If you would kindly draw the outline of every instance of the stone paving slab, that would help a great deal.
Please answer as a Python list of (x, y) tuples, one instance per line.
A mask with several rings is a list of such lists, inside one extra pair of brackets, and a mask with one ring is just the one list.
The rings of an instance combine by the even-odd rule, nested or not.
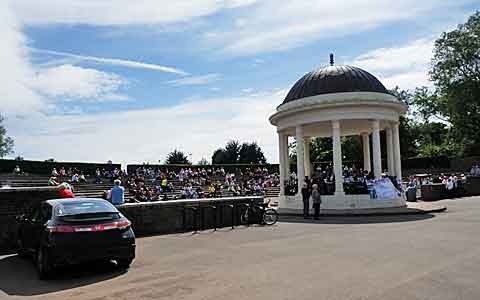
[[(448, 208), (444, 205), (419, 201), (417, 202), (407, 202), (406, 207), (388, 208), (362, 209), (354, 209), (338, 210), (320, 209), (320, 216), (371, 216), (394, 215), (402, 215), (425, 214), (443, 212)], [(277, 210), (280, 215), (287, 216), (303, 216), (303, 210), (291, 209), (284, 209), (280, 208)]]

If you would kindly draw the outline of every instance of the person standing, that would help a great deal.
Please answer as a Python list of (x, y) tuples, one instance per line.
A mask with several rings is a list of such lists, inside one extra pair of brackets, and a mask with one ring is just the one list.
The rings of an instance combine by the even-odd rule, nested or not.
[(317, 220), (319, 219), (320, 208), (321, 202), (321, 198), (320, 193), (318, 189), (318, 185), (316, 184), (315, 183), (312, 187), (312, 191), (311, 195), (313, 204), (314, 212), (314, 219)]
[(303, 205), (303, 213), (304, 219), (307, 219), (309, 216), (309, 199), (311, 194), (310, 189), (307, 183), (305, 182), (303, 185), (301, 192), (302, 193)]

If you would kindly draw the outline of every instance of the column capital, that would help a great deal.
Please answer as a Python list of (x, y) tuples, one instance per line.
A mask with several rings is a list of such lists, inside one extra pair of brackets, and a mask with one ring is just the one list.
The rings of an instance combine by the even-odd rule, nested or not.
[(369, 133), (367, 132), (361, 132), (360, 134), (362, 137), (367, 136), (369, 136)]
[(332, 123), (332, 127), (335, 129), (339, 129), (340, 127), (340, 121), (338, 120), (332, 120), (331, 123)]
[(303, 137), (304, 130), (303, 125), (297, 125), (295, 129), (296, 131), (296, 135), (302, 135)]
[(380, 123), (378, 119), (375, 119), (370, 121), (371, 123), (372, 128), (375, 130), (375, 129), (379, 129), (380, 125)]

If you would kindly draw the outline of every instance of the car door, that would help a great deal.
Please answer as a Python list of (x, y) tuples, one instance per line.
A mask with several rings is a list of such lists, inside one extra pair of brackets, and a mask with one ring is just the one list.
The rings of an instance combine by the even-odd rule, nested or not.
[(36, 238), (34, 231), (35, 226), (40, 222), (40, 206), (35, 206), (29, 215), (22, 221), (21, 234), (22, 242), (25, 249), (30, 251), (35, 250), (34, 245), (35, 244), (33, 240)]
[(41, 204), (39, 214), (39, 218), (32, 223), (32, 227), (31, 232), (33, 236), (32, 241), (32, 246), (34, 250), (38, 249), (40, 245), (43, 245), (42, 240), (45, 236), (46, 225), (52, 215), (52, 209), (51, 205), (45, 202)]

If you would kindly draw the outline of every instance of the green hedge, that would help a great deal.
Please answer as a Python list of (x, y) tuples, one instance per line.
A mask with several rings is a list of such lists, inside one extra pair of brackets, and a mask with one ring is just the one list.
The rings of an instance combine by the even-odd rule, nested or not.
[(92, 163), (70, 162), (55, 162), (35, 161), (25, 160), (21, 161), (15, 160), (10, 160), (0, 159), (0, 173), (12, 173), (14, 169), (18, 164), (22, 172), (33, 174), (51, 174), (52, 169), (56, 168), (58, 172), (62, 166), (67, 170), (70, 168), (77, 168), (82, 171), (86, 174), (93, 175), (97, 168), (109, 170), (113, 170), (115, 168), (119, 168), (122, 166), (119, 164), (106, 164)]

